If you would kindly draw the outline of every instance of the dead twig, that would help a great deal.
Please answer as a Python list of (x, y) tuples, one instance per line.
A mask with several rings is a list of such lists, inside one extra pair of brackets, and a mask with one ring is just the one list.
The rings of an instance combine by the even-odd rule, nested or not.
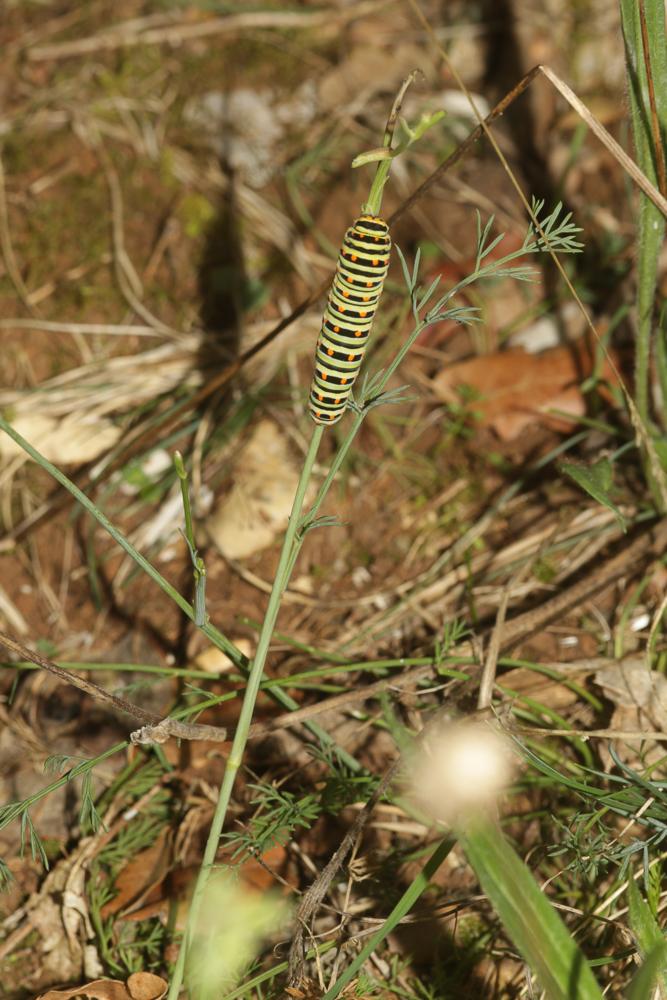
[(208, 740), (220, 742), (227, 740), (227, 733), (225, 729), (209, 725), (184, 723), (171, 718), (162, 719), (159, 715), (148, 711), (123, 698), (113, 695), (95, 683), (79, 676), (59, 666), (47, 658), (35, 652), (5, 633), (0, 631), (0, 643), (26, 660), (33, 663), (98, 701), (142, 723), (142, 728), (131, 734), (132, 743), (163, 743), (170, 737), (192, 740)]
[(378, 785), (357, 816), (329, 861), (302, 897), (295, 918), (295, 928), (289, 952), (289, 982), (293, 984), (298, 983), (303, 977), (304, 951), (304, 941), (307, 925), (324, 898), (331, 883), (369, 821), (376, 804), (385, 792), (397, 772), (400, 762), (398, 757), (385, 771)]

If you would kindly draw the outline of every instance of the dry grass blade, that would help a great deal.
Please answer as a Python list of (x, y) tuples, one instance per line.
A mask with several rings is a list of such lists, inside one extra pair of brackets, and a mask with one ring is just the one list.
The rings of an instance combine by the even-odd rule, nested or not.
[(397, 2), (397, 0), (363, 0), (347, 9), (333, 8), (306, 13), (283, 11), (261, 11), (235, 14), (198, 21), (184, 20), (180, 14), (159, 15), (160, 20), (172, 22), (165, 26), (153, 27), (155, 15), (122, 23), (90, 37), (28, 48), (27, 56), (32, 61), (62, 59), (142, 45), (179, 45), (218, 34), (263, 29), (284, 30), (307, 29), (324, 26), (336, 30), (337, 26), (351, 19), (366, 16)]
[(565, 82), (561, 80), (555, 72), (547, 66), (541, 65), (538, 69), (552, 84), (559, 93), (563, 96), (605, 147), (619, 163), (623, 169), (638, 187), (656, 206), (667, 218), (667, 200), (646, 177), (640, 169)]

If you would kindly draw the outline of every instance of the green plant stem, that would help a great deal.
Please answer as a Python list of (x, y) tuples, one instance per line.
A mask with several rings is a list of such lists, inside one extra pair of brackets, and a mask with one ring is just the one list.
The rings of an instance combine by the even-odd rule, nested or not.
[(362, 207), (363, 212), (371, 215), (378, 216), (380, 212), (383, 192), (384, 187), (388, 179), (392, 163), (391, 159), (380, 161), (376, 170), (367, 202)]
[(170, 985), (168, 1000), (177, 1000), (183, 980), (188, 949), (196, 926), (205, 888), (214, 863), (233, 787), (242, 762), (257, 697), (263, 676), (264, 666), (283, 594), (289, 579), (290, 557), (300, 523), (300, 517), (306, 492), (323, 432), (324, 427), (318, 424), (314, 429), (297, 488), (266, 613), (249, 675), (235, 735), (225, 771), (201, 866), (195, 886), (183, 940)]
[(181, 492), (184, 512), (185, 528), (185, 535), (193, 551), (196, 549), (195, 542), (191, 507), (188, 484), (188, 478), (182, 456), (179, 451), (175, 451), (173, 460), (175, 469), (180, 482)]

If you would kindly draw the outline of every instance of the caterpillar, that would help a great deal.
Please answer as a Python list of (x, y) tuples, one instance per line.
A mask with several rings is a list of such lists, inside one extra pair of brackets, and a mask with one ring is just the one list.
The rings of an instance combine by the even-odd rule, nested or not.
[(389, 265), (391, 242), (387, 223), (380, 218), (370, 215), (362, 215), (346, 232), (338, 259), (336, 271), (325, 309), (315, 357), (315, 371), (310, 391), (309, 410), (312, 419), (319, 424), (333, 424), (343, 415), (349, 395), (360, 368)]

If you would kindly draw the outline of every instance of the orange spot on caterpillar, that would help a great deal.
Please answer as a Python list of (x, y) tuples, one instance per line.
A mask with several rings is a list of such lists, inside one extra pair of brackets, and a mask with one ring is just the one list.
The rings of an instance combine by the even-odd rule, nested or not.
[(369, 288), (373, 287), (373, 283), (370, 281), (369, 280), (366, 284), (366, 287)]
[(356, 262), (358, 258), (357, 259), (357, 255), (351, 255), (350, 258), (352, 262)]
[(343, 292), (342, 293), (345, 298), (349, 297), (350, 293), (348, 290), (343, 290)]
[(355, 337), (361, 337), (362, 335), (362, 331), (360, 330), (355, 331)]
[(353, 354), (349, 354), (348, 357), (348, 361), (350, 361), (351, 362), (355, 360), (355, 355)]
[(339, 331), (340, 333), (340, 327), (338, 326), (334, 326), (334, 332), (338, 333)]
[(375, 266), (378, 266), (380, 262), (379, 261), (378, 259), (373, 259), (372, 263), (374, 267)]
[(345, 378), (341, 378), (340, 380), (340, 384), (343, 385), (344, 385), (347, 383), (347, 379)]
[(332, 348), (328, 348), (327, 353), (329, 356), (333, 356), (334, 352)]
[(328, 373), (325, 371), (324, 370), (321, 374), (321, 376), (323, 380), (327, 380), (328, 376)]
[(361, 318), (365, 318), (367, 315), (367, 311), (363, 311), (359, 313), (359, 315)]

